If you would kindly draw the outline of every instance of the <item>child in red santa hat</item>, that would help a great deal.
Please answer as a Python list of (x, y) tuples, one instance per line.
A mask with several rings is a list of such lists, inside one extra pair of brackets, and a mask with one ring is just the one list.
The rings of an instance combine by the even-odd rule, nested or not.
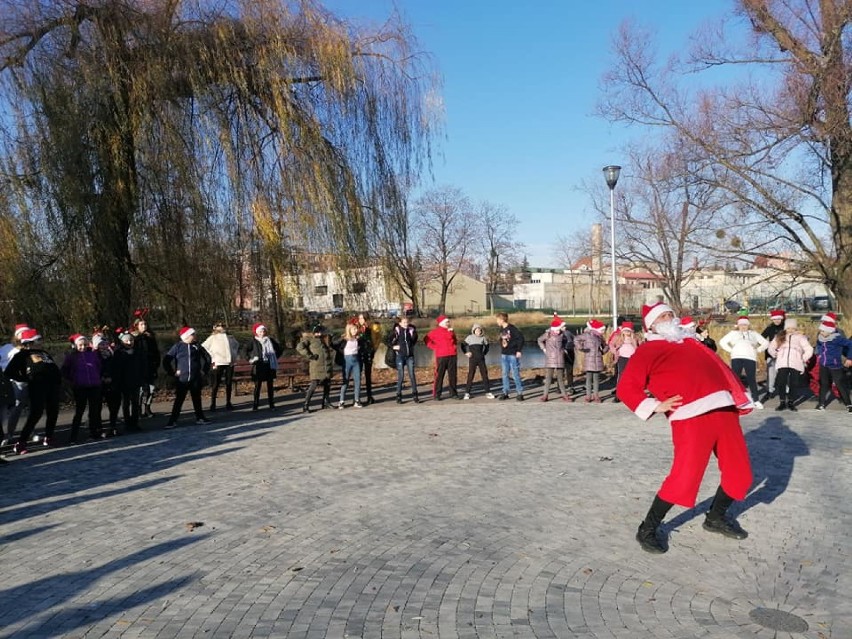
[(604, 323), (596, 319), (591, 319), (586, 325), (585, 331), (574, 339), (575, 350), (579, 350), (584, 354), (583, 365), (586, 379), (585, 394), (585, 402), (601, 403), (599, 392), (600, 374), (603, 370), (603, 354), (606, 348), (606, 344), (603, 337), (606, 327)]

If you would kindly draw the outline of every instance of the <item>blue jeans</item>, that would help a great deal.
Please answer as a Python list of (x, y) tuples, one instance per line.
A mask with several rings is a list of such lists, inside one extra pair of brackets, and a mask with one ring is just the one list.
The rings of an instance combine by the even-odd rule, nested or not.
[(350, 379), (354, 379), (354, 402), (360, 402), (361, 376), (361, 363), (357, 355), (344, 355), (343, 377), (339, 399), (341, 405), (344, 401), (345, 397), (345, 393), (348, 387)]
[(415, 375), (415, 366), (414, 357), (410, 356), (405, 358), (397, 355), (397, 361), (396, 365), (397, 371), (397, 377), (396, 392), (397, 396), (401, 396), (405, 372), (406, 367), (408, 369), (409, 379), (411, 390), (413, 395), (417, 395), (417, 385)]
[(518, 358), (513, 354), (509, 355), (501, 354), (502, 382), (502, 391), (504, 395), (508, 395), (510, 390), (510, 383), (509, 378), (510, 370), (515, 384), (515, 388), (518, 395), (523, 395), (523, 385), (520, 374), (520, 363)]

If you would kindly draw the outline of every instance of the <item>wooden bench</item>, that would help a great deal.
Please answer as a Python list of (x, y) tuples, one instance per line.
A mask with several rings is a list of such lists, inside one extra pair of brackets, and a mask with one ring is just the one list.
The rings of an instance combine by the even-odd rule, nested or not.
[[(292, 391), (297, 391), (298, 389), (295, 384), (295, 376), (307, 376), (309, 372), (309, 363), (306, 359), (296, 356), (283, 356), (278, 359), (277, 379), (284, 378), (288, 378), (288, 388)], [(252, 364), (245, 360), (240, 360), (235, 363), (233, 379), (234, 383), (251, 381)]]

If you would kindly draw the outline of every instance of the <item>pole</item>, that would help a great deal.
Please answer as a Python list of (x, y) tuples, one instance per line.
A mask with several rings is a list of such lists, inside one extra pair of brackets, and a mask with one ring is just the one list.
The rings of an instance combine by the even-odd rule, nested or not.
[(611, 330), (617, 329), (617, 292), (616, 269), (615, 246), (615, 231), (614, 208), (614, 188), (610, 188), (611, 229), (611, 292), (612, 314), (612, 325)]

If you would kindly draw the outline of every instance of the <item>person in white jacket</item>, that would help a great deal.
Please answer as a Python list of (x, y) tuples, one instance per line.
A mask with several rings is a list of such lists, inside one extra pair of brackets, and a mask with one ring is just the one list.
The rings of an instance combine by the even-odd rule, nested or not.
[(238, 356), (239, 344), (233, 336), (228, 334), (224, 322), (220, 321), (214, 325), (212, 334), (202, 343), (202, 347), (208, 352), (212, 360), (211, 369), (211, 396), (210, 411), (216, 411), (216, 401), (219, 387), (224, 379), (226, 410), (234, 410), (231, 402), (232, 394), (234, 365)]
[(795, 404), (801, 377), (805, 371), (806, 364), (815, 351), (807, 338), (798, 328), (796, 319), (791, 318), (786, 320), (784, 330), (778, 333), (770, 343), (768, 350), (770, 357), (774, 358), (776, 369), (775, 389), (778, 393), (780, 402), (776, 410), (786, 410), (797, 411)]
[(758, 399), (758, 392), (756, 379), (757, 361), (757, 354), (767, 349), (769, 345), (768, 341), (758, 333), (750, 329), (750, 323), (747, 316), (740, 316), (737, 321), (737, 328), (724, 336), (719, 342), (719, 346), (731, 355), (731, 367), (734, 373), (739, 376), (744, 374), (755, 408), (762, 409), (763, 405)]

